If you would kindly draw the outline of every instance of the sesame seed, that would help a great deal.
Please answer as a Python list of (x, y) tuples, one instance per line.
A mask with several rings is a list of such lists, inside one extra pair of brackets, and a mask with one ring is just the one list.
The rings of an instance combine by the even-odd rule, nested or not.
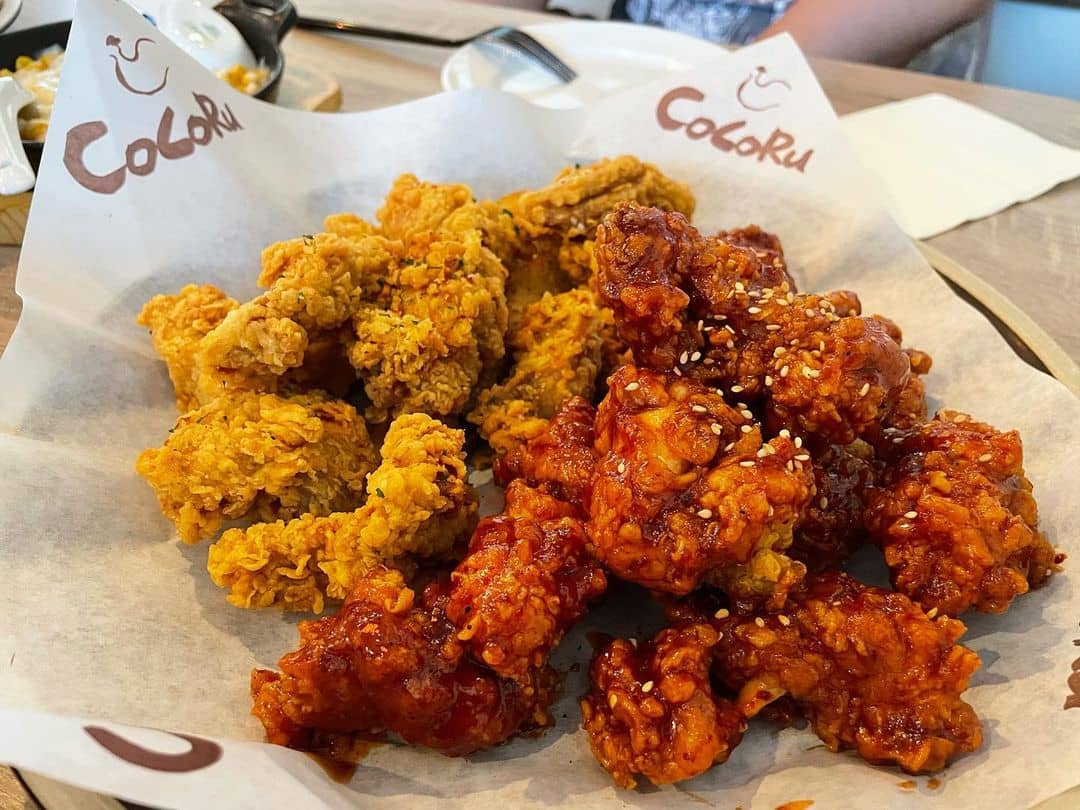
[(808, 462), (810, 460), (810, 456), (807, 454), (799, 454), (794, 457), (796, 461)]
[(811, 318), (815, 316), (815, 310), (811, 308), (808, 308), (804, 310), (804, 311), (807, 317), (811, 317)]
[(738, 384), (731, 386), (731, 393), (739, 393), (743, 391), (744, 387)]
[(702, 355), (700, 351), (696, 351), (690, 355), (690, 359), (693, 363), (701, 359)]
[(823, 496), (819, 501), (819, 505), (822, 510), (826, 509), (829, 503), (828, 498)]
[(781, 346), (774, 349), (773, 354), (774, 358), (778, 358), (785, 354), (787, 350), (786, 348)]
[(909, 519), (913, 519), (917, 517), (917, 512), (913, 510), (905, 513), (904, 512), (904, 517)]
[(822, 339), (819, 343), (818, 347), (819, 351), (824, 352), (826, 351), (826, 347), (825, 343)]
[(901, 444), (904, 440), (902, 436), (898, 436), (892, 439), (892, 443), (897, 444)]
[(735, 347), (734, 341), (729, 339), (726, 344), (727, 349), (734, 349)]
[(744, 292), (745, 288), (742, 282), (735, 282), (734, 287), (737, 292)]
[(680, 377), (683, 375), (682, 374), (681, 370), (677, 367), (676, 366), (673, 370), (673, 371), (676, 376)]
[(935, 607), (930, 610), (926, 613), (928, 619), (933, 619), (937, 616), (938, 611), (937, 607)]
[(711, 518), (713, 514), (711, 510), (706, 508), (698, 511), (697, 514), (701, 519), (707, 519)]
[(724, 452), (729, 452), (734, 448), (735, 444), (736, 443), (732, 442), (728, 444), (724, 447)]
[(785, 615), (782, 614), (778, 616), (778, 620), (780, 624), (786, 627), (790, 625), (790, 619)]
[(729, 610), (722, 608), (717, 611), (714, 615), (716, 619), (720, 619), (721, 620), (727, 618), (730, 614)]
[(691, 410), (696, 413), (707, 413), (707, 408), (701, 405), (696, 404), (692, 406)]
[(689, 353), (684, 351), (680, 356), (679, 360), (681, 364), (686, 364), (689, 359)]
[(729, 324), (726, 324), (724, 328), (733, 335), (736, 334), (736, 330)]
[(748, 419), (753, 419), (753, 413), (749, 410), (743, 410), (739, 413), (745, 418)]
[(626, 466), (624, 462), (620, 462), (617, 467), (617, 472), (620, 474), (624, 474), (626, 470)]
[(718, 423), (711, 423), (710, 428), (711, 432), (717, 436), (722, 435), (723, 431), (722, 426)]
[(759, 298), (761, 297), (761, 293), (757, 291), (752, 290), (747, 292), (748, 297), (753, 298)]
[(978, 458), (978, 462), (986, 462), (990, 461), (992, 457), (992, 453), (985, 453)]
[(653, 690), (654, 684), (653, 680), (649, 680), (642, 685), (642, 692), (647, 694)]
[(767, 331), (779, 331), (781, 328), (781, 326), (777, 324), (769, 324), (765, 327)]
[(722, 321), (726, 320), (726, 315), (722, 314), (716, 314), (712, 316), (712, 319), (718, 321)]
[(747, 312), (752, 315), (761, 313), (761, 308), (754, 306), (747, 308)]
[(794, 472), (795, 468), (794, 466), (794, 462), (789, 460), (786, 464), (786, 469), (790, 472)]
[(638, 382), (631, 382), (625, 386), (625, 391), (631, 392), (637, 390), (640, 386)]
[(785, 428), (780, 430), (779, 434), (781, 437), (790, 439), (791, 435), (789, 430)]
[(765, 625), (764, 619), (762, 617), (758, 617), (754, 619), (756, 627), (763, 628)]
[(618, 703), (618, 699), (616, 694), (611, 694), (608, 700), (610, 708), (614, 709)]
[(783, 298), (775, 298), (776, 304), (782, 307), (786, 307), (789, 306), (789, 302)]
[(756, 454), (758, 458), (764, 458), (771, 454), (766, 444), (765, 446), (758, 450)]
[(801, 437), (796, 437), (794, 441), (794, 446), (797, 448), (801, 448), (803, 444)]
[(862, 397), (866, 396), (870, 388), (870, 384), (868, 383), (864, 383), (859, 392), (859, 396)]
[(752, 461), (742, 461), (744, 462), (740, 462), (740, 466), (747, 468), (750, 468), (755, 466), (754, 462)]
[(697, 325), (698, 331), (702, 331), (704, 326), (704, 322), (703, 320), (699, 320)]
[(751, 432), (753, 428), (749, 425), (742, 425), (740, 429), (742, 433), (747, 434)]
[(770, 387), (773, 383), (773, 379), (770, 375), (766, 375), (764, 379), (764, 383), (766, 387)]
[(803, 366), (802, 373), (808, 378), (815, 379), (820, 376), (820, 371), (806, 366)]
[(780, 373), (780, 378), (787, 378), (789, 371), (789, 367), (785, 365), (781, 368)]
[(715, 361), (711, 357), (707, 357), (703, 360), (704, 365), (708, 366), (713, 365)]

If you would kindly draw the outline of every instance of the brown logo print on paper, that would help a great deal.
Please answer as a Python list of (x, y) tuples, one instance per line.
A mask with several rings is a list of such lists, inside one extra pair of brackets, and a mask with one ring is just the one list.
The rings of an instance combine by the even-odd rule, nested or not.
[[(698, 115), (694, 107), (688, 107), (686, 103), (699, 104), (707, 99), (705, 93), (697, 88), (686, 85), (674, 88), (663, 95), (656, 106), (656, 118), (662, 129), (670, 131), (682, 130), (687, 138), (694, 141), (706, 139), (715, 148), (724, 153), (732, 153), (739, 157), (754, 158), (761, 163), (768, 161), (778, 166), (804, 173), (814, 153), (812, 148), (799, 153), (794, 135), (777, 126), (766, 138), (747, 132), (750, 117), (720, 123), (705, 115)], [(785, 79), (767, 78), (767, 68), (759, 66), (739, 84), (735, 92), (735, 98), (742, 107), (753, 114), (779, 108), (792, 87)]]
[[(1063, 710), (1067, 710), (1076, 708), (1080, 708), (1080, 658), (1076, 658), (1072, 663), (1071, 668), (1071, 673), (1067, 680), (1067, 685), (1070, 691), (1064, 700)], [(1080, 639), (1073, 639), (1073, 645), (1080, 648)]]
[(162, 732), (186, 741), (191, 746), (189, 751), (178, 754), (168, 754), (146, 748), (130, 741), (101, 726), (85, 726), (84, 731), (101, 746), (119, 758), (129, 763), (155, 771), (173, 773), (186, 773), (203, 769), (217, 762), (222, 756), (223, 752), (221, 746), (212, 741), (188, 735), (169, 732)]
[[(174, 160), (185, 158), (193, 154), (197, 146), (205, 146), (215, 138), (243, 128), (227, 103), (220, 106), (208, 96), (200, 93), (192, 93), (199, 112), (187, 116), (185, 126), (176, 125), (176, 111), (168, 105), (160, 114), (154, 137), (138, 137), (125, 147), (122, 165), (103, 174), (96, 173), (87, 166), (86, 155), (91, 146), (109, 133), (109, 126), (102, 120), (84, 122), (73, 127), (67, 132), (63, 162), (71, 177), (83, 187), (96, 193), (113, 194), (121, 188), (129, 175), (146, 176), (156, 169), (159, 159)], [(144, 37), (137, 38), (129, 54), (124, 51), (122, 39), (110, 33), (105, 40), (105, 47), (114, 63), (114, 74), (117, 82), (126, 92), (141, 97), (154, 96), (167, 85), (169, 70), (167, 65), (159, 81), (143, 86), (141, 81), (132, 79), (136, 74), (121, 64), (132, 65), (141, 60), (140, 46), (144, 43), (154, 44), (154, 40)]]

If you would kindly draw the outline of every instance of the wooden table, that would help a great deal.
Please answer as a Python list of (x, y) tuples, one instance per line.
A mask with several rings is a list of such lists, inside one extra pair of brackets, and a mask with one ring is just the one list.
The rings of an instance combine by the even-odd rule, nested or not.
[[(983, 278), (1011, 299), (1055, 339), (1075, 361), (1080, 362), (1080, 326), (1076, 320), (1080, 302), (1080, 183), (1077, 179), (1033, 201), (1013, 207), (993, 217), (964, 225), (928, 241), (933, 245)], [(1080, 102), (869, 66), (817, 59), (811, 60), (818, 77), (839, 114), (931, 92), (952, 95), (1015, 122), (1051, 140), (1080, 149)], [(343, 90), (343, 110), (356, 112), (440, 92), (438, 68), (448, 53), (443, 49), (297, 31), (286, 41), (286, 54), (317, 62), (335, 74)], [(341, 0), (301, 0), (297, 3), (307, 15), (334, 16), (343, 8), (351, 21), (451, 37), (466, 35), (500, 23), (521, 25), (553, 18), (511, 9), (468, 5), (448, 0), (411, 0), (406, 4), (388, 0), (367, 0), (363, 5)], [(22, 307), (13, 289), (19, 248), (0, 246), (0, 352), (7, 343)], [(11, 772), (0, 767), (0, 810), (37, 810), (37, 804), (28, 798)]]

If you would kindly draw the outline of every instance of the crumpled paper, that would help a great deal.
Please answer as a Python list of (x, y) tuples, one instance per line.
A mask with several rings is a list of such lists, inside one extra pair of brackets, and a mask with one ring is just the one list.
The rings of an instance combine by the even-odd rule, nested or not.
[[(815, 807), (1013, 808), (1030, 805), (1080, 782), (1072, 763), (1080, 760), (1080, 712), (1068, 709), (1080, 599), (1073, 576), (1055, 577), (1046, 589), (1020, 599), (1006, 616), (971, 616), (966, 641), (983, 659), (968, 697), (985, 722), (986, 744), (938, 776), (903, 788), (904, 774), (825, 750), (812, 733), (756, 722), (729, 762), (692, 781), (663, 789), (617, 790), (589, 754), (576, 703), (585, 688), (584, 666), (569, 672), (552, 730), (459, 760), (392, 744), (375, 748), (346, 786), (332, 781), (305, 755), (261, 743), (261, 727), (249, 716), (248, 673), (294, 647), (296, 616), (234, 609), (205, 574), (206, 546), (179, 545), (133, 465), (138, 450), (161, 442), (175, 417), (170, 382), (134, 318), (145, 299), (194, 281), (217, 283), (239, 298), (253, 294), (260, 248), (273, 241), (318, 230), (324, 215), (346, 209), (369, 217), (397, 173), (471, 184), (479, 198), (543, 184), (564, 164), (631, 151), (691, 184), (700, 202), (695, 220), (704, 230), (755, 222), (780, 234), (803, 289), (856, 288), (868, 310), (897, 318), (909, 343), (935, 355), (928, 388), (933, 408), (947, 403), (1000, 426), (1021, 429), (1046, 533), (1065, 552), (1077, 551), (1080, 404), (1057, 383), (1022, 363), (979, 315), (949, 292), (883, 211), (806, 62), (790, 39), (773, 39), (686, 74), (576, 111), (546, 111), (489, 90), (447, 94), (364, 114), (320, 116), (279, 109), (242, 97), (203, 71), (118, 0), (81, 0), (19, 268), (23, 317), (0, 365), (0, 561), (0, 761), (131, 800), (164, 807), (439, 807), (601, 806), (771, 808), (793, 800), (813, 800)], [(658, 620), (635, 591), (621, 587), (565, 641), (554, 661), (565, 670), (588, 659), (587, 628), (600, 626), (635, 636), (653, 632)]]

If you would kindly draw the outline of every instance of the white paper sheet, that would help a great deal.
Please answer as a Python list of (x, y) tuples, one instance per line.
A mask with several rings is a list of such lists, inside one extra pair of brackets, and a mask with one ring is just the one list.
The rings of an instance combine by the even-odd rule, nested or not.
[[(558, 114), (488, 91), (444, 95), (365, 114), (322, 116), (281, 110), (244, 98), (206, 74), (117, 0), (81, 0), (17, 279), (24, 314), (0, 366), (0, 561), (6, 574), (0, 594), (0, 761), (144, 803), (169, 807), (440, 807), (602, 806), (773, 808), (788, 800), (813, 799), (816, 807), (922, 807), (930, 797), (948, 808), (1015, 808), (1032, 804), (1080, 782), (1080, 710), (1063, 712), (1080, 617), (1080, 592), (1070, 575), (1019, 601), (1006, 617), (972, 617), (966, 641), (984, 660), (967, 696), (985, 721), (986, 745), (941, 774), (942, 786), (901, 790), (902, 773), (824, 751), (811, 733), (756, 724), (728, 763), (681, 786), (621, 793), (593, 760), (577, 723), (585, 672), (570, 672), (553, 730), (460, 760), (395, 745), (376, 748), (347, 787), (332, 782), (302, 754), (259, 743), (262, 730), (248, 714), (247, 674), (295, 646), (295, 616), (233, 609), (205, 573), (206, 546), (180, 546), (132, 464), (140, 448), (161, 442), (174, 417), (171, 387), (134, 317), (146, 298), (193, 281), (218, 283), (239, 298), (253, 292), (259, 249), (270, 242), (318, 229), (324, 215), (345, 209), (369, 216), (398, 172), (471, 184), (479, 197), (542, 184), (565, 163), (629, 150), (693, 185), (703, 229), (755, 221), (781, 235), (803, 288), (850, 287), (860, 291), (868, 311), (884, 311), (903, 324), (909, 342), (936, 357), (928, 387), (933, 406), (947, 403), (1003, 427), (1021, 428), (1046, 532), (1063, 550), (1078, 554), (1080, 404), (1058, 384), (1022, 363), (981, 317), (950, 293), (882, 210), (807, 65), (790, 39), (773, 40), (668, 83), (638, 89), (588, 110)], [(101, 176), (123, 165), (128, 144), (156, 136), (164, 109), (174, 109), (173, 141), (200, 110), (193, 93), (203, 94), (241, 124), (177, 159), (159, 159), (152, 173), (129, 174), (114, 194), (96, 193), (77, 183), (79, 146), (66, 137), (77, 125), (101, 120), (109, 131), (81, 152), (86, 170)], [(766, 140), (778, 128), (795, 140), (793, 162), (812, 149), (802, 168), (783, 168), (742, 140), (742, 156), (658, 124), (658, 101), (677, 86), (694, 86), (703, 100), (680, 99), (667, 108), (672, 121), (744, 122), (727, 137)], [(165, 755), (184, 753), (190, 744), (162, 732), (124, 729), (124, 723), (214, 738), (222, 748), (212, 764), (185, 773), (154, 771), (110, 755), (83, 727), (100, 725)], [(588, 622), (643, 634), (656, 619), (616, 592)], [(555, 656), (563, 669), (589, 655), (579, 627)], [(137, 64), (112, 58), (111, 34), (129, 56), (136, 37), (150, 37)], [(116, 64), (132, 88), (150, 91), (168, 74), (165, 88), (152, 96), (132, 93), (117, 83)]]

